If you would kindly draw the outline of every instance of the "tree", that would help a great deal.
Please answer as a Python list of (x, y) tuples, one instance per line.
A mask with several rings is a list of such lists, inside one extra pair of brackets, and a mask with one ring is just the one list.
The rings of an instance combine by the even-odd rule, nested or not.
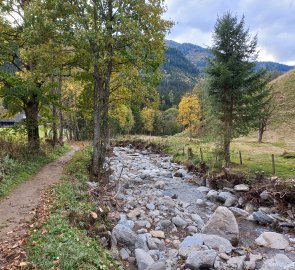
[(123, 132), (129, 133), (134, 125), (134, 118), (132, 112), (132, 110), (127, 106), (123, 104), (120, 104), (116, 106), (112, 115), (117, 121), (120, 127)]
[(171, 108), (163, 112), (163, 134), (166, 135), (173, 135), (181, 131), (181, 128), (178, 122), (177, 121), (178, 113), (179, 115), (178, 109), (174, 108)]
[(141, 112), (141, 117), (144, 125), (144, 129), (151, 135), (154, 129), (155, 114), (155, 110), (151, 108), (144, 108)]
[[(165, 10), (163, 6), (164, 0), (134, 1), (130, 0), (74, 1), (53, 1), (44, 1), (45, 5), (51, 2), (54, 10), (55, 20), (59, 26), (69, 47), (74, 49), (76, 55), (75, 64), (84, 72), (85, 76), (92, 85), (92, 97), (93, 107), (92, 111), (93, 123), (93, 139), (92, 174), (96, 176), (102, 171), (109, 139), (109, 120), (110, 96), (119, 89), (125, 75), (131, 76), (134, 86), (138, 81), (148, 90), (155, 88), (157, 80), (157, 71), (164, 58), (164, 37), (172, 23), (161, 18)], [(120, 76), (113, 76), (115, 73)]]
[(192, 139), (192, 132), (193, 126), (197, 124), (200, 119), (201, 115), (200, 114), (200, 106), (199, 101), (196, 95), (190, 94), (186, 94), (188, 95), (183, 96), (179, 104), (179, 111), (178, 120), (181, 125), (189, 128), (189, 137), (191, 141)]
[(223, 16), (218, 18), (214, 28), (212, 52), (213, 58), (208, 60), (208, 66), (206, 70), (209, 80), (209, 94), (213, 110), (215, 115), (219, 121), (219, 128), (222, 141), (222, 151), (226, 167), (230, 165), (230, 145), (232, 139), (241, 135), (246, 135), (251, 129), (255, 128), (259, 114), (258, 108), (263, 106), (264, 95), (260, 90), (267, 83), (263, 79), (264, 71), (255, 72), (255, 61), (257, 57), (257, 37), (252, 37), (245, 28), (245, 22), (244, 17), (240, 20), (229, 12)]

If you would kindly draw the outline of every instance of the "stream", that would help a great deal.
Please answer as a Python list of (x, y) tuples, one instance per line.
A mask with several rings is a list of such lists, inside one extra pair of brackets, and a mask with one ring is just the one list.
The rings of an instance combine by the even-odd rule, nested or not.
[[(274, 233), (270, 226), (259, 225), (256, 218), (253, 218), (253, 211), (261, 210), (266, 219), (275, 219), (270, 215), (271, 209), (241, 208), (239, 204), (245, 185), (232, 189), (228, 188), (216, 191), (208, 187), (194, 184), (202, 182), (200, 177), (186, 171), (185, 167), (172, 162), (171, 157), (152, 153), (146, 150), (136, 150), (130, 147), (115, 147), (109, 163), (113, 173), (110, 177), (111, 181), (116, 182), (119, 189), (117, 199), (122, 203), (123, 207), (120, 212), (120, 219), (112, 232), (113, 245), (112, 250), (113, 256), (124, 262), (124, 269), (154, 270), (177, 269), (274, 269), (295, 269), (295, 236), (288, 232)], [(259, 236), (261, 240), (256, 240)]]

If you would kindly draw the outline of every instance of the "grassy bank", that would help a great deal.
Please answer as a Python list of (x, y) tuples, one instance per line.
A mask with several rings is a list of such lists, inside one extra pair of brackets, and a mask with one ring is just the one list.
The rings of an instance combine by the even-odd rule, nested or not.
[[(232, 168), (234, 172), (240, 172), (246, 174), (249, 178), (253, 177), (254, 173), (258, 171), (264, 171), (267, 176), (272, 175), (272, 162), (271, 155), (275, 154), (276, 175), (285, 179), (295, 178), (295, 155), (294, 142), (283, 139), (285, 138), (272, 137), (272, 134), (267, 134), (266, 139), (264, 143), (258, 143), (254, 135), (252, 136), (239, 138), (233, 141), (231, 150)], [(211, 170), (218, 172), (222, 165), (220, 161), (216, 160), (216, 156), (214, 143), (199, 139), (194, 139), (191, 143), (187, 137), (177, 135), (166, 137), (142, 136), (130, 137), (144, 140), (151, 141), (165, 145), (166, 151), (174, 157), (174, 161), (184, 162), (188, 160), (188, 156), (187, 154), (188, 148), (191, 148), (194, 155), (192, 159), (193, 163), (197, 164), (201, 159), (200, 148), (202, 149), (204, 161), (208, 164)], [(240, 161), (239, 152), (241, 152), (243, 165), (240, 165)]]
[[(73, 270), (78, 269), (80, 270), (103, 269), (107, 270), (112, 269), (116, 269), (108, 252), (102, 249), (99, 244), (99, 239), (97, 234), (92, 234), (87, 230), (90, 213), (96, 209), (96, 203), (90, 200), (87, 190), (88, 173), (86, 169), (90, 159), (90, 154), (89, 150), (84, 150), (76, 153), (66, 169), (67, 175), (60, 184), (56, 185), (52, 191), (54, 201), (50, 211), (49, 217), (46, 222), (34, 230), (28, 240), (27, 247), (28, 260), (32, 269), (46, 270), (48, 269)], [(99, 226), (106, 221), (98, 218), (92, 226)]]
[(66, 145), (63, 147), (42, 147), (42, 152), (34, 154), (25, 153), (22, 148), (17, 146), (13, 141), (11, 144), (14, 147), (12, 156), (9, 152), (4, 154), (0, 158), (0, 199), (8, 195), (12, 191), (20, 184), (26, 181), (39, 170), (45, 165), (53, 161), (64, 154), (70, 150), (70, 146)]

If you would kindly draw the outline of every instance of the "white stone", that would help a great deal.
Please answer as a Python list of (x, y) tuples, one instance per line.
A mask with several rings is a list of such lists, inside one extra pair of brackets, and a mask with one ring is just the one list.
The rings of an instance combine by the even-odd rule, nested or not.
[(268, 259), (265, 261), (260, 269), (261, 270), (291, 270), (295, 265), (286, 255), (282, 254), (277, 254), (272, 258)]
[(249, 191), (249, 189), (250, 189), (248, 185), (243, 184), (239, 184), (239, 185), (234, 186), (234, 190), (241, 192), (245, 191)]
[(256, 244), (260, 246), (263, 246), (275, 249), (284, 249), (288, 247), (289, 246), (289, 242), (286, 238), (286, 237), (281, 234), (273, 232), (264, 232), (255, 240)]

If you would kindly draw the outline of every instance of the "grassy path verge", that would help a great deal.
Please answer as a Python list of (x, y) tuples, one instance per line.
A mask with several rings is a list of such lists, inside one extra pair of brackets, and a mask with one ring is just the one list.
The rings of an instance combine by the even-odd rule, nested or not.
[[(110, 254), (100, 246), (98, 236), (89, 230), (89, 221), (90, 215), (97, 207), (95, 202), (90, 199), (87, 192), (88, 186), (87, 184), (88, 178), (87, 166), (90, 159), (90, 151), (87, 149), (76, 153), (65, 169), (66, 175), (63, 180), (52, 188), (50, 197), (54, 199), (45, 222), (34, 229), (27, 242), (27, 252), (29, 265), (34, 269), (45, 270), (49, 269), (72, 270), (78, 270), (104, 269), (106, 270), (117, 269), (111, 258)], [(91, 221), (92, 229), (99, 226), (105, 221), (97, 219)]]
[(63, 147), (47, 148), (43, 153), (31, 155), (28, 155), (24, 158), (18, 160), (12, 159), (7, 156), (3, 158), (0, 162), (0, 199), (6, 196), (16, 188), (20, 184), (26, 181), (33, 175), (37, 172), (45, 165), (55, 160), (63, 155), (71, 149), (70, 145), (66, 145)]

